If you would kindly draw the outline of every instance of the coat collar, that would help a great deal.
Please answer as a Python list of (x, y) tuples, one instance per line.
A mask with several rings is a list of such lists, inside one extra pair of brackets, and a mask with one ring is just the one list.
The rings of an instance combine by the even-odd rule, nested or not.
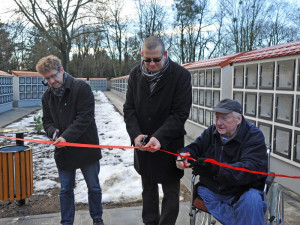
[(69, 74), (65, 72), (66, 76), (67, 74), (66, 84), (65, 82), (65, 87), (66, 89), (70, 89), (74, 80), (74, 78)]

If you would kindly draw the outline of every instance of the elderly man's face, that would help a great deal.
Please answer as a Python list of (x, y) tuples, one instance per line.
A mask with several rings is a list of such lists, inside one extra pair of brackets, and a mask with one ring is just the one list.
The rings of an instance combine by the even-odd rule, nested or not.
[(233, 113), (224, 114), (222, 113), (216, 112), (216, 118), (215, 125), (216, 123), (216, 128), (220, 135), (224, 136), (228, 138), (232, 137), (236, 130), (238, 125), (241, 121), (242, 120), (242, 116), (235, 117)]
[[(143, 47), (142, 54), (142, 58), (143, 56), (145, 66), (148, 70), (152, 72), (156, 72), (162, 68), (166, 59), (167, 55), (167, 51), (166, 50), (163, 54), (162, 52), (162, 48), (161, 46), (157, 46), (155, 49), (151, 50), (150, 50), (145, 47)], [(150, 62), (145, 62), (148, 61), (151, 60)], [(162, 59), (159, 61), (157, 60)]]

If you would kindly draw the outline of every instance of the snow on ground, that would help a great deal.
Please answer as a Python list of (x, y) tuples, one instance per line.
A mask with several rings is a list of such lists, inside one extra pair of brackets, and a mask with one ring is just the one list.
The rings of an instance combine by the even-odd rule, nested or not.
[[(99, 161), (101, 165), (99, 177), (102, 189), (102, 198), (103, 202), (123, 203), (141, 200), (142, 187), (140, 177), (136, 172), (133, 166), (133, 149), (102, 149), (102, 154), (103, 158)], [(131, 143), (126, 130), (125, 124), (122, 116), (115, 110), (113, 106), (102, 92), (94, 92), (95, 98), (95, 118), (98, 130), (100, 145), (110, 145), (127, 146)], [(49, 194), (49, 189), (55, 188), (60, 186), (58, 178), (58, 174), (54, 158), (54, 147), (48, 145), (36, 143), (31, 143), (25, 142), (25, 145), (31, 145), (33, 150), (34, 188), (34, 194)], [(76, 178), (75, 199), (76, 203), (87, 203), (88, 199), (87, 194), (87, 188), (83, 177), (80, 170), (77, 170)], [(8, 126), (8, 128), (17, 127), (29, 127), (33, 129), (35, 124), (34, 117), (42, 114), (42, 110)], [(47, 140), (47, 136), (35, 134), (32, 131), (25, 134), (25, 138), (30, 139)], [(15, 136), (13, 134), (5, 136)], [(0, 139), (0, 145), (3, 140)], [(160, 193), (162, 192), (160, 187)]]

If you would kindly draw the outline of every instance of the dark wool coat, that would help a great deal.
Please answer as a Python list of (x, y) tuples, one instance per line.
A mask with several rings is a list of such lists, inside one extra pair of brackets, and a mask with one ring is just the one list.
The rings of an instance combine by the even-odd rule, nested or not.
[[(65, 92), (61, 100), (51, 92), (51, 88), (47, 89), (42, 98), (43, 114), (43, 123), (44, 129), (48, 137), (52, 138), (53, 135), (56, 129), (59, 129), (61, 136), (66, 139), (67, 142), (84, 143), (91, 144), (99, 144), (97, 129), (95, 122), (94, 115), (95, 107), (94, 96), (89, 85), (84, 81), (75, 79), (72, 76), (68, 75), (65, 85)], [(72, 170), (95, 162), (101, 158), (101, 149), (68, 147), (64, 147), (62, 148), (55, 148), (55, 159), (58, 169), (63, 170)]]
[[(243, 117), (240, 129), (233, 139), (224, 144), (220, 139), (220, 135), (216, 129), (215, 125), (213, 125), (208, 128), (191, 144), (180, 150), (180, 152), (190, 152), (192, 157), (196, 159), (199, 157), (204, 158), (211, 158), (222, 163), (228, 164), (234, 167), (239, 167), (255, 171), (267, 172), (267, 154), (264, 136), (262, 132), (255, 126), (247, 121)], [(216, 193), (236, 195), (241, 193), (251, 188), (263, 190), (265, 180), (265, 176), (234, 170), (227, 168), (221, 167), (218, 176), (208, 177), (200, 177), (200, 183)]]
[[(154, 89), (151, 94), (149, 85), (143, 76), (140, 69), (140, 65), (136, 66), (131, 72), (128, 82), (128, 87), (124, 109), (124, 117), (127, 129), (133, 145), (136, 137), (141, 134), (147, 134), (149, 138), (153, 136), (159, 140), (161, 145), (161, 149), (176, 153), (176, 151), (184, 146), (184, 136), (186, 133), (184, 127), (185, 122), (188, 117), (192, 99), (191, 90), (191, 75), (187, 70), (170, 60), (170, 65)], [(135, 150), (134, 155), (134, 165), (137, 172), (142, 176), (154, 182), (161, 183), (178, 180), (183, 176), (183, 171), (176, 168), (176, 156), (159, 151), (153, 153), (146, 151)]]

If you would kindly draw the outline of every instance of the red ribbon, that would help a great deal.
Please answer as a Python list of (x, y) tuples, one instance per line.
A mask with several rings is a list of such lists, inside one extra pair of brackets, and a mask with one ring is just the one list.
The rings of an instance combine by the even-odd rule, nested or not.
[(204, 162), (207, 162), (218, 165), (222, 167), (225, 167), (231, 169), (242, 171), (255, 174), (259, 174), (268, 176), (281, 177), (296, 179), (300, 179), (300, 176), (291, 176), (280, 174), (271, 174), (263, 172), (257, 171), (252, 171), (244, 168), (234, 167), (230, 165), (222, 163), (220, 163), (213, 159), (207, 158), (209, 159), (204, 160)]
[[(280, 174), (271, 174), (263, 172), (256, 171), (252, 171), (244, 168), (234, 167), (227, 164), (217, 162), (216, 160), (208, 158), (208, 159), (204, 160), (204, 162), (215, 164), (219, 166), (235, 170), (251, 173), (255, 174), (259, 174), (268, 176), (281, 177), (296, 179), (300, 179), (300, 176), (291, 176)], [(122, 146), (104, 145), (84, 144), (77, 143), (63, 142), (59, 142), (59, 143), (55, 145), (60, 146), (78, 147), (93, 148), (109, 148), (128, 149), (139, 148), (141, 147), (131, 146)], [(39, 143), (48, 144), (50, 145), (54, 143), (54, 141), (37, 140), (16, 138), (12, 137), (0, 136), (0, 138), (23, 141)], [(186, 156), (160, 149), (159, 150), (160, 151), (187, 159), (194, 161), (196, 161), (195, 159), (188, 156)], [(143, 149), (158, 150), (150, 147), (149, 147), (143, 147)]]

